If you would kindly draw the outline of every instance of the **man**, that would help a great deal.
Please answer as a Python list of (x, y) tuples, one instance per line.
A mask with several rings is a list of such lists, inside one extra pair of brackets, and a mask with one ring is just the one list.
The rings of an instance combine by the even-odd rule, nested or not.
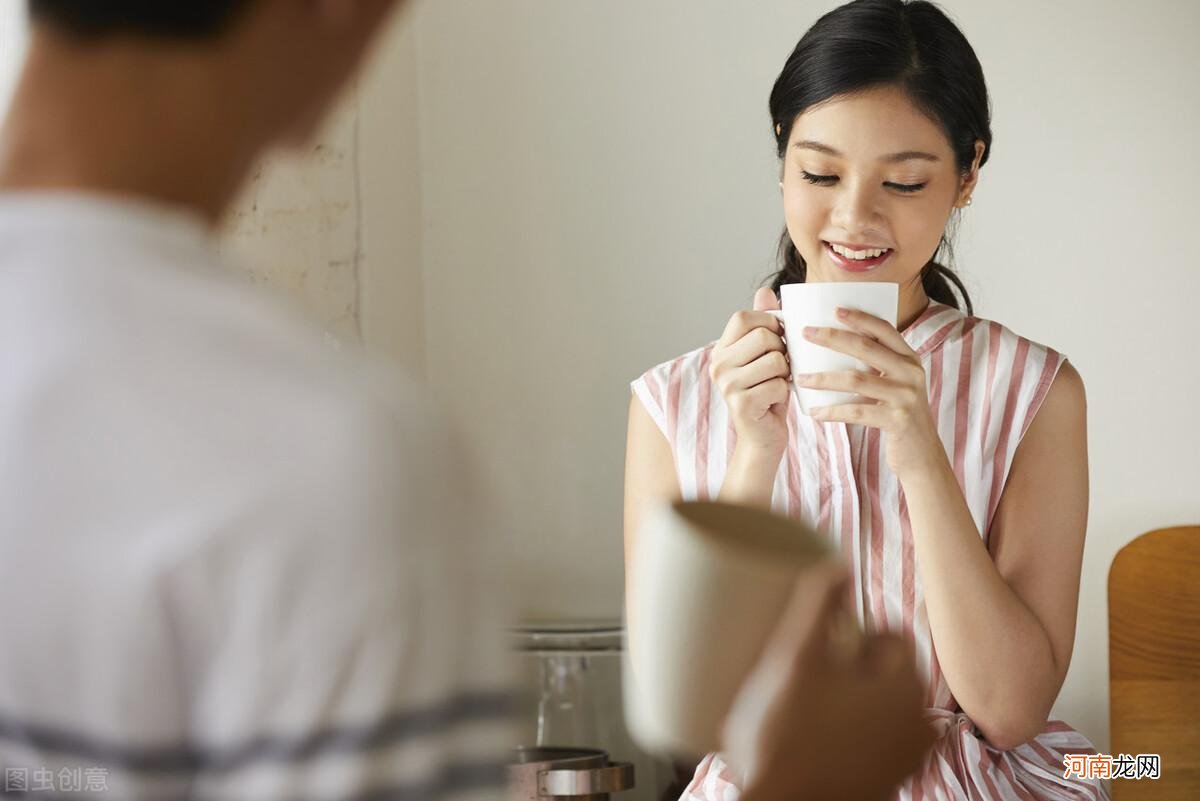
[[(213, 249), (213, 229), (264, 149), (307, 141), (396, 4), (395, 0), (31, 0), (33, 44), (0, 138), (0, 760), (8, 792), (90, 791), (128, 799), (174, 797), (258, 799), (422, 798), (499, 795), (512, 706), (502, 638), (505, 615), (500, 570), (453, 438), (416, 385), (383, 375), (363, 359), (321, 348), (320, 334), (225, 271)], [(884, 749), (921, 740), (916, 677), (891, 641), (876, 641), (860, 662), (836, 669), (821, 644), (829, 599), (840, 596), (838, 575), (809, 580), (743, 705), (729, 744), (757, 767), (746, 796), (823, 798), (831, 785), (820, 767), (830, 748), (870, 739)], [(912, 747), (899, 749), (873, 785), (836, 798), (872, 798), (916, 764)]]

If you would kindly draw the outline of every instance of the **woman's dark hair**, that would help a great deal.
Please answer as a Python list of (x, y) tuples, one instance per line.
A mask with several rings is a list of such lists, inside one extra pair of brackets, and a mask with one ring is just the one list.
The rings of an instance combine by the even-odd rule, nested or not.
[(212, 38), (222, 33), (237, 15), (256, 0), (29, 0), (30, 17), (33, 21), (47, 23), (58, 29), (83, 38), (99, 38), (113, 34), (139, 34), (178, 39), (201, 39)]
[[(991, 149), (990, 106), (982, 69), (970, 44), (944, 12), (927, 0), (855, 0), (826, 13), (806, 32), (788, 58), (771, 91), (769, 107), (780, 159), (784, 158), (794, 119), (809, 107), (836, 96), (883, 86), (894, 86), (904, 91), (915, 106), (940, 126), (952, 146), (959, 175), (966, 175), (973, 161), (976, 139), (986, 144), (979, 164), (986, 163)], [(936, 251), (920, 273), (923, 287), (930, 299), (960, 308), (950, 283), (960, 291), (969, 316), (974, 311), (966, 289), (953, 271), (936, 260), (944, 248), (953, 257), (952, 245), (944, 233)], [(773, 277), (772, 288), (777, 294), (782, 284), (805, 282), (807, 266), (784, 229), (779, 245), (780, 271)]]

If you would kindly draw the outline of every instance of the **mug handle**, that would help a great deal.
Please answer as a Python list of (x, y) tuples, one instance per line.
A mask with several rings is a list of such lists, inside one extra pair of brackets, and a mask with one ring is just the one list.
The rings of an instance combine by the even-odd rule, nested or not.
[[(781, 328), (785, 328), (783, 314), (782, 310), (763, 310), (767, 313), (775, 317), (780, 321)], [(786, 328), (782, 337), (786, 343)]]

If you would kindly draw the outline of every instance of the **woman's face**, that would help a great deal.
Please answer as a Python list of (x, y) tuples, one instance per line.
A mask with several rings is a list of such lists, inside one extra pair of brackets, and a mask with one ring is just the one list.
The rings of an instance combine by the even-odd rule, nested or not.
[[(966, 181), (959, 175), (948, 140), (934, 122), (917, 110), (899, 89), (887, 86), (831, 99), (800, 114), (792, 126), (782, 170), (784, 212), (789, 236), (806, 263), (808, 282), (859, 281), (895, 282), (901, 286), (901, 310), (926, 302), (918, 274), (934, 253), (953, 207), (963, 204), (973, 190), (983, 143), (977, 142), (975, 163)], [(882, 255), (862, 260), (836, 253), (844, 244), (856, 251), (886, 249)]]

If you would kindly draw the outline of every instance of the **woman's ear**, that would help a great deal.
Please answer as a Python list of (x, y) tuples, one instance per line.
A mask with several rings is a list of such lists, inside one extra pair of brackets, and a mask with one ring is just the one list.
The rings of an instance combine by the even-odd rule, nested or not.
[(975, 145), (975, 152), (970, 169), (963, 180), (963, 183), (959, 194), (958, 205), (964, 204), (968, 201), (978, 182), (980, 166), (980, 162), (987, 146), (982, 140), (976, 140)]
[(981, 140), (976, 140), (975, 145), (975, 152), (971, 172), (977, 179), (981, 161), (986, 150), (986, 144)]

